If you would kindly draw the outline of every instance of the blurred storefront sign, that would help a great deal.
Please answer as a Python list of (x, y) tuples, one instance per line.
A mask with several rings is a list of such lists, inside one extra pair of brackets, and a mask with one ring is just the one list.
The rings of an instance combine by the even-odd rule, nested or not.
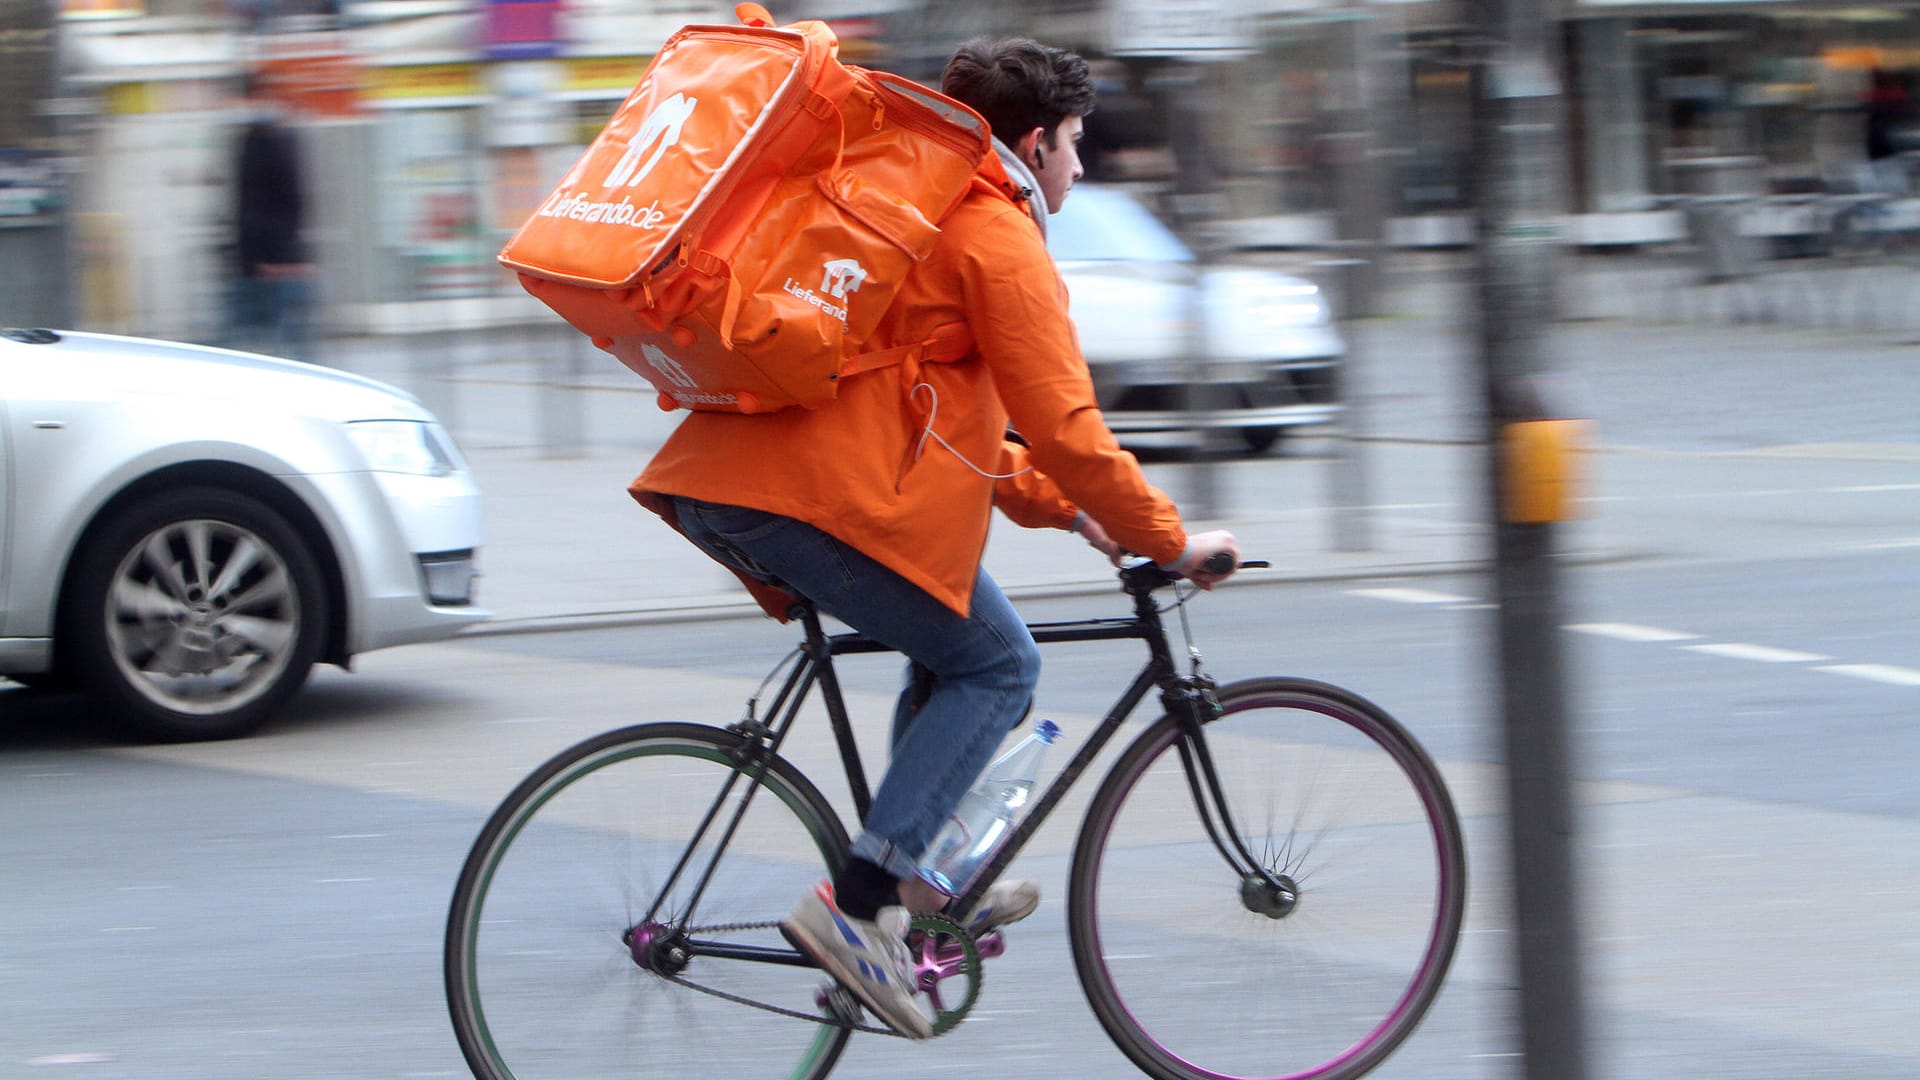
[(1255, 47), (1251, 6), (1231, 0), (1114, 0), (1110, 7), (1110, 51), (1117, 55), (1184, 57), (1223, 56), (1250, 53)]
[(369, 70), (365, 93), (369, 99), (384, 105), (408, 101), (451, 99), (479, 103), (486, 99), (484, 67), (476, 63), (456, 62), (451, 63), (417, 64), (373, 67)]
[(263, 36), (258, 39), (256, 58), (264, 91), (297, 112), (315, 117), (346, 117), (360, 114), (361, 64), (351, 51), (345, 35), (336, 33), (301, 33)]
[(560, 26), (563, 6), (560, 0), (487, 0), (481, 25), (481, 49), (487, 58), (495, 60), (547, 59), (559, 55), (563, 42)]
[(140, 17), (147, 13), (146, 0), (60, 0), (60, 14), (63, 19), (76, 20), (117, 19)]
[(565, 59), (562, 93), (571, 96), (598, 95), (602, 92), (616, 91), (622, 99), (636, 85), (650, 60), (649, 56), (599, 56), (595, 57), (574, 57)]

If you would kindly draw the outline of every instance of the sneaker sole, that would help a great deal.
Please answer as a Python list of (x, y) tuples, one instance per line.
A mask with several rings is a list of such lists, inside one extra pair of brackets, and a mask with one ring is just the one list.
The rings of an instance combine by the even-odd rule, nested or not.
[(906, 1025), (898, 1022), (890, 1010), (877, 1002), (857, 974), (840, 962), (836, 955), (817, 941), (804, 926), (783, 921), (778, 929), (791, 945), (811, 959), (857, 997), (868, 1011), (897, 1033), (911, 1039), (925, 1039), (931, 1036), (931, 1025), (921, 1013), (912, 1013), (920, 1025)]

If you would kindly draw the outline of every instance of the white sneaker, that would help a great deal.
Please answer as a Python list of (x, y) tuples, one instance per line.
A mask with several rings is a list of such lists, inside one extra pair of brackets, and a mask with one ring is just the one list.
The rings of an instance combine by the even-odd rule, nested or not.
[(1026, 918), (1037, 908), (1040, 900), (1040, 891), (1037, 883), (1022, 878), (997, 883), (990, 887), (971, 911), (956, 920), (972, 937), (977, 938), (991, 931)]
[(912, 958), (904, 940), (911, 918), (904, 906), (883, 907), (872, 921), (855, 918), (838, 910), (830, 883), (823, 882), (804, 897), (782, 923), (783, 933), (793, 944), (854, 993), (874, 1016), (898, 1033), (914, 1039), (928, 1039), (932, 1034), (931, 1022), (914, 1001)]

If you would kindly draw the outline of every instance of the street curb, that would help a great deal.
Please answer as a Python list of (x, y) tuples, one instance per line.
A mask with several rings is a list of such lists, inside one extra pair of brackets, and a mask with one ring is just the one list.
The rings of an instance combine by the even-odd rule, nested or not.
[[(470, 626), (450, 640), (586, 631), (765, 616), (758, 604), (744, 597), (738, 600), (665, 601), (656, 606), (637, 606), (597, 612), (578, 612), (508, 617)], [(1481, 559), (1368, 566), (1346, 570), (1290, 571), (1280, 568), (1250, 572), (1219, 587), (1236, 589), (1325, 582), (1444, 576), (1487, 572), (1491, 564)], [(1013, 601), (1118, 595), (1120, 591), (1114, 577), (1009, 586), (1004, 591)], [(1654, 553), (1621, 549), (1570, 552), (1561, 558), (1563, 566), (1605, 565), (1651, 557)]]

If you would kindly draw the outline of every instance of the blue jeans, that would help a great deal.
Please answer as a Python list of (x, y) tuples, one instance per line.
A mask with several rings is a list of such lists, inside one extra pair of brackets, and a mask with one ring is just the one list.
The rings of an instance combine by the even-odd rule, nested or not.
[(776, 580), (809, 600), (820, 610), (910, 658), (910, 679), (896, 711), (891, 759), (851, 852), (903, 879), (914, 875), (921, 855), (989, 761), (1003, 739), (1026, 715), (1039, 674), (1039, 651), (1019, 615), (984, 569), (978, 572), (966, 619), (909, 581), (828, 534), (797, 520), (758, 510), (676, 498), (678, 521), (686, 536), (721, 561), (764, 580)]
[(227, 326), (222, 344), (227, 347), (262, 353), (311, 363), (316, 362), (312, 318), (314, 286), (311, 281), (299, 279), (266, 279), (242, 275), (232, 282)]

